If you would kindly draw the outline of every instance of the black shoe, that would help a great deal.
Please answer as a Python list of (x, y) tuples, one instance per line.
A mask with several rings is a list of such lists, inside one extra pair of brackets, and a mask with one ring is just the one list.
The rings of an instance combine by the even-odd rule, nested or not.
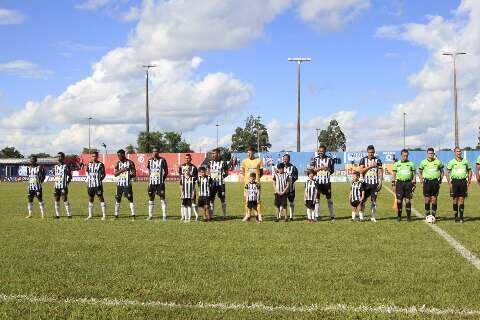
[(131, 218), (132, 221), (136, 219), (136, 216), (134, 215), (132, 215)]
[(274, 222), (279, 222), (279, 219), (277, 218), (275, 218)]
[(411, 222), (411, 217), (407, 217), (407, 222)]
[(67, 219), (72, 219), (72, 218), (71, 214), (70, 216), (67, 216)]
[(60, 219), (60, 217), (58, 216), (53, 217), (56, 219)]
[(400, 222), (401, 222), (402, 219), (401, 216), (397, 216), (397, 221)]

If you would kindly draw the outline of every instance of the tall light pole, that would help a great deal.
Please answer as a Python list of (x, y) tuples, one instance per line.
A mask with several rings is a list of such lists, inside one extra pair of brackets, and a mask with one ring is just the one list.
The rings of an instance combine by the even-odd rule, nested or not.
[(152, 68), (158, 67), (155, 65), (142, 65), (142, 68), (144, 68), (146, 75), (146, 132), (149, 133), (149, 70)]
[(301, 107), (300, 109), (301, 99), (301, 64), (304, 62), (310, 62), (312, 58), (302, 57), (296, 57), (294, 58), (288, 58), (288, 61), (292, 61), (297, 63), (297, 152), (301, 152), (300, 139), (300, 113)]
[(219, 127), (220, 125), (217, 121), (216, 126), (216, 148), (220, 147), (219, 146)]
[(319, 133), (321, 129), (320, 128), (316, 128), (316, 151), (318, 150), (319, 146)]
[(91, 154), (91, 120), (94, 119), (90, 116), (89, 118), (88, 116), (88, 153)]
[(459, 55), (464, 55), (468, 53), (462, 52), (444, 52), (443, 55), (452, 57), (453, 63), (454, 79), (453, 84), (454, 106), (454, 127), (455, 143), (455, 147), (459, 147), (459, 137), (458, 116), (458, 99), (457, 84), (456, 63), (456, 57)]
[(406, 149), (406, 115), (407, 115), (404, 111), (403, 113), (403, 149)]

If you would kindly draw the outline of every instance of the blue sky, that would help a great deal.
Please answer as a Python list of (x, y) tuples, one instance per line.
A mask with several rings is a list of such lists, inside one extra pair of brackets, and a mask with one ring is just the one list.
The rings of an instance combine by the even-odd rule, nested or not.
[[(295, 7), (280, 11), (261, 27), (262, 36), (253, 38), (238, 45), (201, 49), (192, 46), (191, 55), (201, 57), (203, 63), (191, 70), (187, 81), (200, 82), (210, 74), (222, 73), (249, 86), (250, 96), (234, 107), (233, 118), (223, 109), (214, 117), (193, 122), (192, 127), (180, 128), (195, 147), (210, 147), (214, 137), (213, 122), (222, 122), (222, 142), (228, 145), (228, 137), (248, 114), (260, 115), (267, 124), (277, 121), (283, 128), (294, 122), (296, 101), (296, 66), (286, 61), (288, 56), (310, 56), (313, 62), (302, 66), (302, 121), (327, 117), (338, 112), (355, 112), (346, 122), (365, 121), (385, 112), (385, 118), (395, 107), (415, 100), (421, 90), (410, 83), (409, 77), (419, 72), (432, 61), (432, 50), (425, 44), (414, 43), (415, 39), (405, 41), (410, 35), (376, 36), (378, 29), (384, 26), (401, 26), (412, 23), (427, 26), (432, 16), (439, 16), (445, 19), (456, 19), (454, 11), (462, 1), (446, 0), (442, 1), (372, 0), (367, 8), (362, 10), (338, 30), (323, 29), (319, 30), (301, 18)], [(16, 112), (21, 112), (28, 101), (40, 102), (47, 96), (58, 97), (70, 86), (92, 75), (92, 64), (100, 61), (109, 51), (126, 46), (141, 18), (125, 21), (124, 16), (132, 7), (141, 8), (142, 1), (105, 1), (105, 5), (88, 10), (79, 8), (86, 1), (24, 1), (2, 0), (0, 8), (15, 11), (23, 16), (23, 21), (13, 24), (0, 24), (0, 36), (2, 40), (0, 55), (0, 65), (15, 61), (28, 61), (31, 65), (18, 69), (0, 68), (0, 118), (8, 119)], [(19, 125), (17, 137), (3, 138), (3, 144), (11, 144), (43, 129)], [(289, 148), (295, 140), (288, 136), (288, 143), (276, 134), (272, 139), (276, 148)], [(53, 133), (79, 123), (58, 121), (49, 127), (48, 132)], [(132, 121), (129, 132), (135, 132), (141, 125), (137, 119)], [(125, 144), (135, 143), (133, 134), (126, 137)], [(34, 150), (40, 147), (23, 143), (25, 149)], [(354, 126), (349, 123), (348, 135), (355, 135)], [(143, 113), (143, 104), (127, 107), (138, 108), (138, 113)], [(412, 145), (429, 142), (412, 138)], [(312, 147), (313, 142), (307, 139), (304, 143), (306, 148)], [(160, 119), (152, 128), (162, 130)], [(141, 70), (139, 70), (138, 87), (142, 86)], [(152, 104), (158, 103), (153, 92)], [(311, 128), (304, 130), (303, 134), (310, 134)], [(276, 133), (273, 123), (271, 135)], [(116, 139), (112, 144), (122, 144)], [(88, 0), (93, 3), (103, 0)], [(475, 139), (468, 138), (469, 144)]]

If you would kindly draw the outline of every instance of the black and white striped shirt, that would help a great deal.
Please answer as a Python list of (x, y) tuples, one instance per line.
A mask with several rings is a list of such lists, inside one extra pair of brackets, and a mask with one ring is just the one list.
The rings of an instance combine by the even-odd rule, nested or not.
[(283, 173), (277, 173), (273, 176), (273, 180), (275, 183), (275, 193), (280, 193), (284, 191), (287, 186), (288, 183), (291, 183), (291, 179), (289, 175), (285, 172)]
[(105, 170), (104, 164), (101, 162), (96, 162), (92, 161), (87, 164), (87, 183), (89, 188), (93, 188), (100, 187), (102, 186), (102, 182), (106, 175)]
[(328, 156), (326, 156), (322, 158), (318, 156), (314, 160), (314, 169), (318, 169), (323, 166), (326, 170), (321, 170), (317, 172), (317, 174), (316, 179), (318, 184), (326, 184), (330, 183), (330, 176), (334, 171), (334, 162), (332, 158)]
[(136, 171), (134, 162), (128, 159), (124, 160), (126, 161), (118, 161), (115, 167), (115, 170), (118, 171), (126, 169), (126, 171), (121, 173), (116, 177), (117, 179), (117, 185), (120, 186), (125, 187), (130, 186), (131, 182), (131, 179), (135, 177), (136, 175)]
[(57, 189), (64, 189), (68, 187), (68, 183), (69, 183), (72, 177), (71, 173), (70, 168), (66, 163), (60, 163), (54, 166), (54, 188)]
[(362, 182), (358, 181), (354, 182), (352, 182), (351, 189), (351, 201), (360, 201), (362, 196), (362, 191), (364, 190), (364, 186)]
[(199, 176), (198, 178), (199, 192), (199, 196), (202, 197), (209, 197), (211, 196), (211, 192), (212, 180), (209, 176)]
[(212, 160), (208, 162), (208, 168), (210, 172), (210, 175), (213, 181), (213, 185), (216, 186), (224, 185), (225, 183), (224, 179), (227, 177), (228, 173), (228, 165), (226, 161), (222, 161), (222, 160), (218, 161)]
[(182, 189), (182, 195), (181, 193), (182, 199), (192, 199), (194, 194), (195, 188), (195, 179), (192, 177), (188, 177), (182, 176), (180, 182)]
[(295, 183), (298, 179), (298, 170), (293, 164), (289, 163), (285, 165), (285, 167), (284, 172), (288, 174), (290, 176), (291, 180), (290, 188), (289, 192), (294, 192), (295, 190)]
[(188, 170), (191, 177), (192, 177), (196, 180), (198, 176), (198, 170), (196, 166), (192, 164), (188, 165), (186, 162), (179, 167), (179, 176), (183, 176), (184, 174), (184, 170)]
[(157, 158), (153, 157), (154, 158), (149, 159), (147, 164), (147, 168), (149, 171), (149, 184), (152, 185), (159, 185), (164, 183), (166, 178), (168, 174), (168, 167), (167, 163), (165, 159), (161, 157)]
[(245, 186), (246, 191), (247, 189), (247, 200), (250, 201), (256, 201), (258, 202), (260, 191), (260, 184), (254, 181), (255, 182), (248, 182)]
[(378, 184), (379, 182), (379, 171), (382, 170), (382, 164), (381, 160), (376, 157), (374, 157), (370, 159), (366, 156), (361, 159), (358, 166), (362, 166), (367, 167), (373, 164), (377, 164), (375, 165), (377, 166), (370, 169), (363, 174), (363, 179), (366, 184)]
[(42, 184), (45, 179), (45, 169), (38, 165), (36, 166), (31, 166), (27, 167), (28, 185), (29, 192), (30, 191), (38, 191), (42, 189)]
[(305, 200), (310, 201), (312, 201), (316, 199), (317, 183), (314, 179), (307, 179), (307, 181), (305, 183)]

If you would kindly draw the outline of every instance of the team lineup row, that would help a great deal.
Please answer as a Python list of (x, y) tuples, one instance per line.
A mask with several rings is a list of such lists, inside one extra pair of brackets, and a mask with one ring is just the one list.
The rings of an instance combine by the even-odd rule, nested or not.
[[(206, 165), (196, 168), (189, 153), (185, 157), (185, 163), (179, 167), (180, 180), (181, 220), (188, 222), (192, 220), (192, 212), (198, 221), (198, 208), (203, 209), (203, 221), (211, 221), (215, 211), (214, 203), (217, 196), (220, 200), (223, 218), (226, 217), (225, 179), (228, 175), (228, 162), (220, 160), (220, 151), (217, 149), (212, 152), (212, 159)], [(428, 148), (426, 158), (418, 166), (418, 177), (422, 184), (425, 203), (425, 217), (436, 217), (439, 191), (444, 174), (448, 182), (452, 199), (454, 217), (456, 222), (464, 222), (465, 201), (472, 178), (472, 168), (468, 161), (462, 158), (460, 147), (455, 149), (455, 158), (448, 162), (445, 170), (444, 164), (435, 157), (434, 148)], [(352, 210), (352, 220), (364, 221), (365, 203), (370, 199), (371, 205), (371, 221), (376, 223), (377, 195), (383, 184), (383, 169), (381, 160), (375, 156), (375, 148), (370, 145), (367, 149), (367, 156), (363, 157), (352, 177), (349, 199)], [(326, 147), (320, 146), (317, 154), (308, 169), (303, 198), (306, 209), (308, 222), (316, 222), (319, 216), (319, 206), (321, 195), (325, 196), (331, 222), (335, 220), (330, 177), (334, 170), (334, 160), (326, 154)], [(290, 156), (285, 154), (273, 173), (275, 221), (279, 221), (283, 217), (287, 222), (294, 218), (295, 183), (298, 179), (298, 170), (290, 161)], [(408, 150), (402, 150), (400, 159), (393, 164), (392, 187), (396, 195), (397, 213), (397, 220), (401, 222), (404, 204), (407, 221), (411, 220), (411, 199), (416, 188), (417, 172), (416, 164), (408, 160)], [(244, 179), (245, 214), (244, 221), (249, 221), (254, 213), (257, 222), (262, 222), (261, 205), (261, 190), (260, 179), (263, 175), (262, 160), (256, 157), (253, 149), (249, 147), (247, 158), (243, 160), (241, 166)], [(160, 156), (158, 148), (153, 148), (153, 157), (146, 162), (149, 174), (148, 189), (148, 221), (153, 219), (155, 197), (159, 196), (163, 219), (167, 219), (167, 204), (165, 198), (165, 182), (168, 175), (168, 168), (166, 160)], [(118, 219), (123, 196), (129, 201), (131, 217), (135, 219), (136, 213), (133, 197), (132, 182), (136, 176), (134, 163), (127, 158), (124, 150), (119, 150), (114, 172), (117, 182), (114, 215)], [(87, 191), (89, 199), (87, 220), (92, 218), (95, 196), (100, 200), (102, 220), (106, 219), (106, 208), (103, 191), (103, 181), (106, 176), (105, 165), (99, 161), (98, 153), (93, 153), (91, 161), (85, 165), (87, 176)], [(70, 206), (68, 200), (68, 186), (72, 178), (71, 170), (65, 161), (64, 153), (58, 152), (58, 161), (53, 170), (54, 178), (55, 219), (60, 217), (60, 200), (63, 200), (67, 217), (71, 219)], [(28, 213), (27, 218), (32, 217), (34, 197), (38, 199), (39, 207), (42, 218), (45, 214), (42, 191), (42, 185), (46, 176), (44, 168), (37, 164), (37, 158), (32, 156), (30, 165), (27, 169), (28, 181)], [(480, 172), (480, 155), (476, 162), (477, 178)]]

